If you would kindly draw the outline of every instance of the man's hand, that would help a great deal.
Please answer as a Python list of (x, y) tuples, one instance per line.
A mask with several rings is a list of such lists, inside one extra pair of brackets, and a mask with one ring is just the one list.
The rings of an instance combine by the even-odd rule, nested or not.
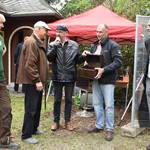
[(104, 71), (104, 69), (102, 68), (96, 68), (94, 69), (98, 71), (98, 72), (96, 76), (95, 75), (95, 79), (100, 79)]
[(42, 91), (43, 90), (43, 86), (42, 82), (37, 82), (36, 84), (36, 88), (38, 91)]
[(56, 36), (58, 37), (56, 37), (54, 42), (57, 44), (61, 43), (61, 41), (60, 37)]
[(87, 56), (87, 54), (91, 54), (89, 51), (85, 50), (82, 52), (82, 56)]

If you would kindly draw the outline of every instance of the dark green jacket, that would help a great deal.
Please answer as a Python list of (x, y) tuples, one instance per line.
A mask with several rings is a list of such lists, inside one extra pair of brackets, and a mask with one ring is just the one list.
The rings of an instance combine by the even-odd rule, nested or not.
[(4, 40), (2, 36), (0, 34), (0, 81), (4, 81), (4, 72), (3, 61), (3, 57), (2, 59), (3, 55), (4, 44)]

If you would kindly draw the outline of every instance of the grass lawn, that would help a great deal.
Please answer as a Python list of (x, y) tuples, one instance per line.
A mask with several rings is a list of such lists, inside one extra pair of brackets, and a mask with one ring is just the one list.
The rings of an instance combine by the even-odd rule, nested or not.
[[(93, 122), (96, 118), (82, 118), (75, 116), (75, 114), (76, 108), (73, 112), (72, 116), (74, 125), (76, 128), (76, 130), (72, 132), (69, 132), (63, 129), (63, 127), (60, 130), (53, 133), (50, 129), (50, 128), (52, 121), (52, 115), (53, 99), (54, 98), (50, 97), (47, 103), (47, 109), (42, 108), (41, 120), (40, 125), (40, 129), (44, 130), (46, 134), (35, 136), (35, 137), (39, 139), (41, 143), (34, 145), (29, 145), (22, 142), (20, 137), (21, 135), (21, 131), (24, 111), (23, 98), (22, 96), (11, 96), (13, 113), (12, 131), (12, 135), (15, 136), (14, 142), (15, 141), (21, 144), (21, 150), (146, 150), (146, 146), (150, 143), (150, 130), (146, 130), (136, 138), (132, 138), (122, 137), (120, 133), (120, 127), (116, 127), (115, 132), (114, 140), (112, 142), (108, 142), (104, 140), (104, 133), (93, 134), (89, 134), (87, 133), (87, 129), (90, 125), (95, 123)], [(62, 118), (61, 123), (63, 125), (63, 120)], [(62, 113), (62, 117), (63, 119), (63, 115)]]

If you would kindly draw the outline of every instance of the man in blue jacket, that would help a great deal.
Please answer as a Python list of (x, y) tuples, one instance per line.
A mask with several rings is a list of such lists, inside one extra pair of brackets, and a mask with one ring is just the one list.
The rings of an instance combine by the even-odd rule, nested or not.
[[(91, 49), (91, 53), (98, 54), (98, 55), (102, 54), (104, 59), (103, 62), (103, 66), (101, 67), (95, 68), (97, 71), (97, 75), (96, 75), (92, 85), (93, 95), (93, 104), (96, 115), (96, 126), (88, 131), (90, 133), (97, 133), (104, 129), (104, 114), (107, 114), (106, 115), (106, 134), (105, 139), (110, 142), (113, 138), (114, 122), (114, 92), (116, 77), (116, 70), (121, 67), (122, 63), (122, 57), (120, 49), (117, 43), (110, 39), (108, 35), (108, 29), (107, 25), (103, 24), (99, 24), (97, 28), (97, 35), (98, 41), (92, 45)], [(105, 113), (104, 113), (104, 109), (103, 104), (105, 104)], [(84, 54), (89, 53), (87, 50)]]

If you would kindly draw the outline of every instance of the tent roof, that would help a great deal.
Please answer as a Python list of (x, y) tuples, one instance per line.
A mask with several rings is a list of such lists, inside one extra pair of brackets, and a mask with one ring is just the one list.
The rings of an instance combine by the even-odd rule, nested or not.
[(75, 37), (78, 42), (81, 43), (91, 43), (95, 41), (96, 41), (96, 31), (97, 25), (102, 24), (106, 24), (109, 28), (109, 33), (110, 37), (122, 42), (129, 41), (127, 42), (131, 41), (133, 42), (135, 38), (135, 23), (126, 19), (126, 18), (119, 16), (113, 12), (101, 5), (97, 7), (85, 12), (78, 15), (75, 15), (71, 17), (64, 19), (62, 19), (53, 23), (50, 23), (49, 25), (52, 29), (53, 30), (48, 33), (52, 36), (56, 36), (55, 35), (56, 26), (62, 24), (67, 26), (69, 30), (69, 36), (71, 37)]
[(62, 18), (60, 14), (47, 3), (46, 2), (45, 0), (0, 0), (0, 12), (4, 13), (4, 14), (12, 17), (29, 16), (54, 16), (58, 18)]

